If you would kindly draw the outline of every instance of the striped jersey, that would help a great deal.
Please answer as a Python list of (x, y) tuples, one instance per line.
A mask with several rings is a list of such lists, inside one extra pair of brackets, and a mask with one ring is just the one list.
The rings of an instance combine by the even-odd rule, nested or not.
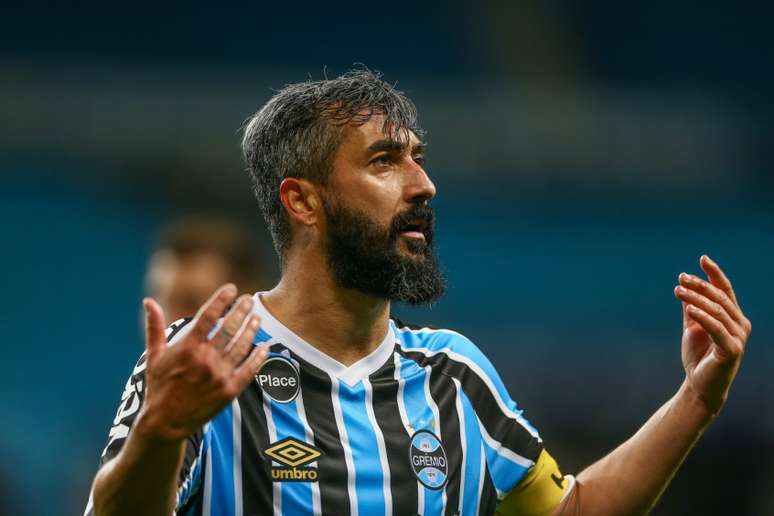
[[(180, 516), (242, 515), (487, 515), (504, 513), (503, 504), (522, 510), (538, 513), (532, 505), (535, 487), (556, 491), (537, 496), (550, 511), (572, 486), (572, 477), (562, 477), (545, 451), (537, 430), (524, 418), (489, 360), (469, 339), (451, 330), (411, 327), (392, 319), (384, 339), (372, 353), (348, 367), (336, 361), (296, 335), (268, 312), (256, 293), (254, 309), (262, 320), (255, 344), (268, 346), (269, 355), (252, 384), (201, 430), (189, 438), (178, 485), (176, 514)], [(100, 463), (118, 455), (143, 401), (145, 361), (143, 354), (128, 381)], [(172, 344), (184, 334), (188, 319), (172, 324), (167, 334)]]

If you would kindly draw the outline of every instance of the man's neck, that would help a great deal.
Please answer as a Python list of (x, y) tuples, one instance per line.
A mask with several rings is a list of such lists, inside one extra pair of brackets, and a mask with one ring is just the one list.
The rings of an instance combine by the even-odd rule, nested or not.
[(353, 290), (338, 287), (326, 265), (315, 267), (306, 260), (304, 264), (286, 263), (280, 283), (261, 297), (267, 310), (284, 325), (307, 342), (335, 360), (347, 366), (370, 354), (383, 340), (387, 332), (390, 306), (389, 301), (372, 297)]

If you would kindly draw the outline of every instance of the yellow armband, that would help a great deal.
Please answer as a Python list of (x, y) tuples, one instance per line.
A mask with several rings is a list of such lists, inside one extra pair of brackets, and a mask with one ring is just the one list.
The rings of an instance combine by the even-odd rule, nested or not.
[(546, 451), (542, 450), (537, 461), (515, 488), (502, 500), (496, 511), (497, 516), (539, 516), (550, 515), (559, 505), (566, 494), (568, 494), (574, 484), (574, 479), (571, 475), (565, 476), (561, 473), (555, 460)]

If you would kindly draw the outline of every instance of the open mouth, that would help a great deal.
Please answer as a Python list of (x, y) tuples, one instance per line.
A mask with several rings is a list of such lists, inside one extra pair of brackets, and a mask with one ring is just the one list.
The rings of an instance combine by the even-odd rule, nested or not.
[(426, 240), (425, 232), (428, 228), (428, 223), (424, 221), (420, 220), (416, 220), (410, 222), (403, 227), (401, 233), (403, 235), (410, 238), (415, 238), (419, 239)]

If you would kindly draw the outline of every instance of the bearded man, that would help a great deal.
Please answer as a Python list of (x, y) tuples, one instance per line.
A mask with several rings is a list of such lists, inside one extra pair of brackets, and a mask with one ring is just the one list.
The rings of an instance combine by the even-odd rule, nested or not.
[(219, 288), (193, 319), (178, 321), (165, 332), (164, 314), (153, 300), (145, 299), (147, 349), (130, 377), (95, 480), (87, 513), (182, 515), (339, 515), (644, 514), (652, 507), (690, 449), (723, 405), (739, 364), (751, 328), (723, 271), (705, 255), (699, 262), (709, 281), (683, 273), (674, 292), (685, 308), (682, 347), (685, 380), (676, 392), (632, 438), (575, 477), (562, 474), (534, 426), (525, 419), (491, 363), (472, 342), (454, 331), (408, 326), (390, 318), (390, 302), (429, 303), (443, 295), (445, 283), (433, 251), (433, 212), (428, 203), (437, 193), (424, 167), (424, 144), (412, 101), (365, 69), (333, 79), (292, 84), (281, 90), (247, 122), (242, 146), (259, 202), (280, 259), (282, 278), (271, 291), (238, 297), (233, 284)]

